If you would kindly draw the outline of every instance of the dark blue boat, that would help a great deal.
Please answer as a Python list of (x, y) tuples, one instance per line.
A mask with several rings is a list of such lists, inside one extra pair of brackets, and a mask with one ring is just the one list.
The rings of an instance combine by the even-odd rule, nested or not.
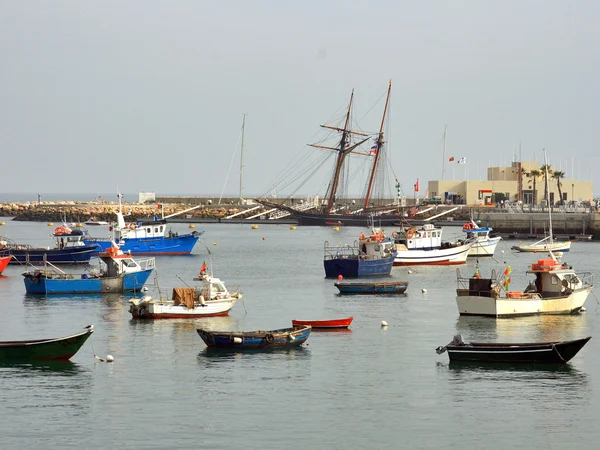
[(238, 331), (210, 331), (197, 328), (197, 332), (205, 343), (209, 348), (230, 349), (258, 349), (281, 348), (295, 346), (299, 346), (306, 341), (311, 331), (311, 326), (299, 327), (279, 329), (267, 331), (261, 330), (248, 332)]
[(409, 283), (405, 281), (392, 281), (390, 282), (336, 282), (335, 285), (339, 290), (341, 294), (400, 294), (405, 292)]
[(99, 249), (98, 245), (93, 243), (87, 244), (82, 240), (83, 234), (80, 230), (74, 230), (72, 231), (65, 227), (57, 227), (54, 232), (53, 236), (56, 242), (56, 248), (36, 248), (29, 245), (18, 244), (4, 239), (0, 249), (0, 257), (7, 256), (13, 256), (9, 264), (31, 264), (38, 265), (42, 264), (46, 261), (52, 264), (88, 264), (92, 256), (96, 255)]
[(327, 278), (356, 278), (368, 276), (372, 276), (389, 275), (390, 273), (397, 253), (394, 248), (393, 242), (385, 237), (382, 232), (376, 232), (368, 237), (361, 233), (359, 240), (354, 242), (352, 246), (348, 245), (330, 246), (327, 240), (324, 245), (324, 267)]

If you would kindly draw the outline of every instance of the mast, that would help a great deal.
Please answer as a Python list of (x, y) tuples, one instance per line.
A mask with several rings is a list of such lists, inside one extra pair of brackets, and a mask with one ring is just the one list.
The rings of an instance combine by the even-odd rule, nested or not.
[[(549, 175), (546, 152), (544, 148), (544, 163), (546, 175), (545, 176), (545, 188), (547, 196), (545, 198), (548, 209), (549, 219), (549, 237), (550, 247), (553, 243), (553, 233), (552, 220), (551, 207), (549, 201), (549, 187), (548, 183)], [(551, 246), (550, 249), (551, 251)]]
[(391, 90), (392, 81), (390, 80), (382, 119), (379, 134), (377, 140), (377, 146), (373, 161), (371, 173), (363, 207), (365, 209), (369, 207), (369, 203), (372, 193), (373, 186), (378, 165), (382, 148), (384, 144), (384, 137), (383, 130), (385, 123), (386, 114), (388, 109), (389, 101)]
[(339, 145), (337, 161), (332, 181), (329, 187), (329, 191), (327, 195), (327, 203), (325, 206), (326, 215), (330, 213), (335, 199), (339, 183), (339, 179), (344, 160), (349, 151), (345, 151), (348, 144), (350, 134), (348, 128), (353, 100), (354, 90), (352, 90), (351, 96), (343, 129), (339, 130), (342, 134)]
[(443, 138), (443, 153), (442, 172), (442, 179), (443, 181), (445, 177), (446, 165), (446, 149), (447, 129), (447, 125), (445, 125), (444, 133)]
[(246, 117), (246, 113), (244, 113), (243, 116), (242, 130), (241, 143), (241, 147), (240, 170), (240, 175), (239, 196), (239, 200), (240, 204), (242, 203), (243, 199), (242, 195), (243, 183), (243, 171), (244, 165), (243, 161), (244, 141), (245, 125)]

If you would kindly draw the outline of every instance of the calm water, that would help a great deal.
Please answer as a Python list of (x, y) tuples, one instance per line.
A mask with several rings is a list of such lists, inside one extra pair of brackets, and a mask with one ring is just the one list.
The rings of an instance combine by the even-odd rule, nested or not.
[[(594, 296), (587, 303), (588, 313), (575, 316), (511, 319), (459, 318), (454, 298), (455, 268), (393, 269), (392, 277), (410, 281), (406, 295), (389, 297), (339, 297), (332, 281), (323, 279), (322, 243), (353, 242), (360, 229), (290, 228), (286, 226), (264, 225), (253, 231), (249, 225), (207, 225), (195, 228), (206, 231), (205, 241), (212, 254), (213, 272), (230, 286), (241, 285), (246, 301), (236, 304), (229, 317), (199, 320), (132, 322), (123, 296), (110, 296), (34, 298), (25, 296), (20, 267), (10, 266), (0, 280), (0, 340), (54, 337), (75, 333), (91, 322), (97, 330), (69, 364), (57, 366), (0, 366), (0, 391), (2, 448), (104, 448), (111, 446), (151, 449), (191, 448), (232, 449), (247, 448), (278, 449), (291, 445), (341, 449), (418, 448), (597, 448), (597, 418), (600, 413), (600, 333), (596, 333), (600, 317)], [(521, 367), (449, 366), (447, 354), (437, 355), (434, 350), (460, 332), (466, 340), (521, 341), (567, 339), (590, 335), (594, 337), (567, 367), (552, 370)], [(312, 333), (304, 348), (266, 353), (207, 354), (195, 326), (217, 329), (265, 329), (289, 326), (291, 319), (319, 319), (351, 316), (355, 318), (349, 332)], [(167, 288), (191, 281), (204, 260), (209, 261), (207, 248), (199, 243), (190, 257), (157, 257), (159, 284)], [(526, 287), (525, 267), (533, 255), (513, 255), (502, 242), (497, 251), (498, 264), (492, 260), (480, 261), (480, 271), (504, 270), (503, 258), (512, 266), (513, 289)], [(51, 246), (50, 228), (42, 223), (8, 223), (0, 231), (21, 242)], [(599, 281), (598, 243), (575, 243), (565, 259), (578, 269), (592, 271)], [(115, 363), (102, 363), (93, 358), (94, 352), (101, 356), (113, 354)], [(474, 260), (461, 268), (464, 273), (474, 272)], [(186, 225), (174, 224), (173, 231), (188, 232)], [(388, 329), (380, 329), (381, 319), (390, 323)], [(449, 228), (446, 235), (459, 234), (458, 229)]]

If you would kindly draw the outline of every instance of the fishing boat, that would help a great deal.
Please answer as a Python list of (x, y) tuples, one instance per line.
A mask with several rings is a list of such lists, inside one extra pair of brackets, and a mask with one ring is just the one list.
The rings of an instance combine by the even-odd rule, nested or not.
[(476, 241), (474, 238), (452, 242), (446, 241), (442, 241), (442, 229), (436, 227), (432, 224), (427, 223), (419, 227), (413, 227), (393, 232), (392, 237), (395, 243), (395, 249), (397, 253), (393, 265), (397, 266), (420, 265), (456, 265), (465, 264), (470, 251)]
[(36, 268), (23, 273), (26, 292), (30, 294), (82, 294), (105, 293), (119, 293), (140, 291), (148, 279), (155, 266), (154, 258), (139, 260), (133, 259), (130, 254), (126, 254), (115, 245), (99, 255), (102, 265), (102, 269), (96, 269), (80, 274), (68, 273), (47, 262), (43, 269)]
[(353, 245), (344, 245), (330, 246), (327, 240), (324, 244), (324, 263), (325, 273), (327, 278), (355, 278), (369, 276), (389, 275), (397, 252), (393, 251), (391, 240), (385, 237), (384, 232), (380, 231), (374, 234), (366, 236), (362, 232), (358, 241), (354, 241)]
[[(320, 153), (324, 151), (329, 152), (333, 163), (332, 177), (327, 185), (327, 191), (324, 196), (295, 202), (292, 198), (276, 202), (266, 197), (256, 199), (259, 203), (280, 213), (279, 218), (288, 215), (298, 220), (299, 225), (342, 226), (369, 226), (373, 215), (382, 226), (389, 226), (401, 219), (401, 208), (398, 200), (391, 202), (385, 199), (394, 187), (386, 184), (385, 180), (392, 179), (386, 175), (387, 155), (386, 143), (384, 135), (391, 91), (391, 80), (385, 98), (385, 103), (378, 132), (369, 134), (356, 129), (353, 114), (354, 91), (352, 91), (347, 109), (343, 115), (339, 117), (336, 123), (320, 125), (329, 135), (310, 147), (318, 149)], [(325, 167), (323, 159), (315, 160), (307, 155), (302, 164), (292, 164), (295, 171), (305, 170), (308, 177), (318, 173), (314, 167)], [(360, 188), (364, 190), (359, 200), (347, 198), (347, 193), (351, 191), (350, 185), (353, 181), (360, 184)], [(284, 173), (275, 184), (289, 185), (290, 173)], [(360, 179), (359, 173), (362, 173), (365, 159), (369, 167), (366, 178)], [(356, 171), (352, 170), (351, 163), (353, 159), (359, 161)], [(371, 145), (363, 150), (361, 146), (372, 139)], [(395, 188), (400, 195), (401, 188), (397, 179)], [(296, 178), (306, 179), (296, 174)]]
[(385, 282), (337, 282), (333, 284), (339, 289), (340, 294), (401, 294), (405, 292), (408, 286), (408, 282), (404, 281), (393, 281)]
[(527, 244), (523, 242), (521, 242), (517, 245), (510, 247), (514, 250), (520, 252), (530, 252), (534, 253), (539, 252), (546, 252), (550, 251), (555, 252), (560, 252), (564, 253), (569, 251), (571, 246), (571, 241), (554, 241), (550, 242), (550, 235), (544, 238), (531, 244)]
[(442, 354), (447, 350), (450, 362), (502, 363), (542, 363), (565, 364), (575, 356), (592, 337), (588, 337), (574, 340), (536, 343), (464, 343), (461, 335), (457, 335), (447, 346), (441, 346), (436, 349), (437, 354)]
[(466, 239), (475, 239), (475, 242), (469, 251), (468, 256), (482, 257), (487, 256), (493, 256), (497, 245), (502, 238), (498, 236), (496, 237), (490, 237), (490, 234), (493, 229), (492, 227), (481, 227), (472, 220), (463, 225), (463, 230), (466, 234)]
[[(116, 214), (117, 222), (109, 227), (110, 235), (104, 238), (85, 237), (85, 244), (99, 244), (99, 251), (104, 251), (112, 245), (112, 240), (116, 241), (124, 252), (130, 252), (134, 255), (186, 255), (191, 253), (201, 233), (197, 231), (180, 235), (178, 232), (174, 232), (167, 227), (167, 219), (177, 214), (181, 214), (197, 208), (202, 205), (191, 208), (169, 216), (160, 218), (156, 215), (153, 220), (126, 222), (123, 212), (122, 195), (119, 193), (119, 209)], [(162, 205), (159, 205), (162, 213)]]
[(243, 295), (238, 286), (230, 291), (221, 280), (205, 273), (199, 277), (202, 283), (199, 287), (177, 287), (172, 290), (171, 299), (153, 299), (149, 294), (139, 299), (134, 298), (129, 300), (130, 307), (129, 311), (134, 319), (160, 319), (183, 318), (198, 318), (220, 316), (227, 316), (237, 301), (241, 300)]
[(10, 261), (11, 257), (10, 256), (6, 256), (4, 257), (0, 257), (0, 275), (2, 274), (4, 270), (8, 265)]
[(268, 331), (260, 330), (247, 332), (241, 331), (211, 331), (197, 328), (197, 332), (208, 348), (225, 349), (262, 349), (281, 348), (299, 346), (305, 342), (309, 336), (311, 330), (311, 326), (278, 329)]
[(509, 265), (499, 276), (494, 270), (489, 278), (482, 277), (478, 268), (473, 277), (463, 277), (457, 268), (457, 295), (456, 299), (459, 315), (471, 315), (495, 317), (509, 317), (554, 314), (574, 314), (580, 311), (593, 288), (593, 279), (592, 274), (588, 272), (577, 274), (569, 264), (558, 262), (551, 252), (548, 259), (541, 259), (531, 264), (527, 272), (535, 277), (523, 291), (509, 291), (510, 277), (511, 270)]
[(328, 329), (347, 329), (353, 321), (353, 317), (350, 317), (341, 319), (321, 320), (292, 320), (292, 325), (294, 328), (301, 327), (305, 327), (310, 326), (313, 330)]
[(6, 341), (0, 342), (0, 361), (38, 361), (67, 360), (74, 356), (94, 331), (94, 325), (88, 325), (82, 332), (69, 336), (58, 338), (17, 341)]
[(10, 264), (41, 264), (48, 262), (55, 264), (88, 264), (93, 256), (97, 255), (99, 248), (97, 244), (93, 243), (86, 244), (83, 240), (84, 235), (82, 231), (77, 229), (73, 230), (64, 226), (59, 226), (54, 231), (52, 235), (55, 241), (55, 247), (34, 247), (30, 245), (17, 243), (3, 236), (0, 240), (0, 257), (11, 256)]

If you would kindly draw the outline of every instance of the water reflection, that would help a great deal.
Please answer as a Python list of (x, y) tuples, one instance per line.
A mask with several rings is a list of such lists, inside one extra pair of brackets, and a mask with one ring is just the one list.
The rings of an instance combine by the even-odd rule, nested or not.
[(209, 364), (206, 359), (227, 360), (236, 360), (244, 358), (272, 359), (284, 356), (291, 360), (300, 359), (309, 359), (311, 350), (303, 346), (294, 346), (285, 348), (271, 347), (251, 349), (222, 349), (205, 347), (198, 355), (198, 362), (201, 366)]
[(469, 316), (459, 316), (456, 322), (456, 334), (462, 334), (465, 341), (482, 342), (545, 342), (575, 339), (590, 335), (591, 331), (586, 316), (581, 314), (574, 315), (545, 315), (528, 317), (495, 319), (487, 317)]
[[(47, 373), (48, 375), (65, 376), (73, 376), (83, 373), (84, 371), (80, 366), (70, 361), (2, 361), (0, 364), (0, 378), (9, 378), (13, 375), (18, 374), (19, 377), (28, 376), (31, 374), (40, 373)], [(3, 369), (15, 369), (14, 371)]]

